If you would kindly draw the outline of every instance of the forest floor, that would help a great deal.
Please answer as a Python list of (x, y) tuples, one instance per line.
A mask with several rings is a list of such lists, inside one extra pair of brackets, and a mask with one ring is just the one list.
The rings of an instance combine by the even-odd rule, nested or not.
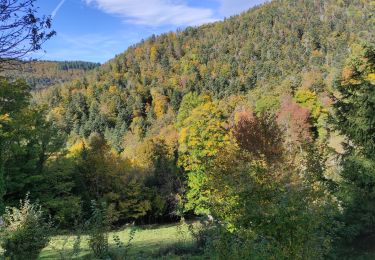
[[(190, 259), (195, 257), (188, 252), (193, 251), (193, 239), (187, 225), (172, 224), (170, 225), (137, 227), (133, 239), (129, 243), (132, 228), (128, 228), (115, 232), (110, 233), (109, 238), (109, 244), (111, 252), (120, 252), (113, 235), (118, 237), (123, 244), (122, 252), (127, 251), (127, 259), (180, 259), (182, 255)], [(61, 235), (53, 238), (50, 243), (42, 252), (39, 258), (40, 260), (61, 259), (77, 259), (72, 257), (73, 249), (77, 236), (71, 235)], [(78, 259), (92, 259), (88, 244), (88, 236), (82, 235), (80, 242)], [(119, 259), (123, 259), (123, 256), (119, 256)]]

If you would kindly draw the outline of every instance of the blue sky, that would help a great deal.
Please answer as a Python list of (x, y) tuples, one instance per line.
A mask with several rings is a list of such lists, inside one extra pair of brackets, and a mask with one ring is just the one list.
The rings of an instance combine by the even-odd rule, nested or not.
[(82, 60), (102, 63), (112, 58), (117, 54), (121, 53), (129, 46), (152, 35), (175, 30), (181, 28), (212, 22), (242, 12), (255, 5), (265, 2), (264, 0), (139, 0), (38, 0), (37, 3), (40, 7), (39, 14), (53, 15), (53, 27), (57, 32), (57, 36), (45, 43), (44, 47), (45, 53), (37, 54), (33, 58), (48, 60)]

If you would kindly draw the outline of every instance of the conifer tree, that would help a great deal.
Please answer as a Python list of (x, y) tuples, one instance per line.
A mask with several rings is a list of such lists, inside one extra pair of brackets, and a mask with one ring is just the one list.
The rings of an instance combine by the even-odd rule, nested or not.
[(375, 115), (374, 111), (375, 105), (375, 47), (370, 45), (365, 45), (360, 48), (357, 46), (353, 47), (353, 54), (348, 60), (345, 67), (342, 72), (341, 80), (337, 81), (338, 99), (334, 105), (335, 113), (335, 122), (338, 130), (347, 137), (346, 147), (342, 162), (343, 170), (341, 174), (342, 180), (339, 184), (339, 196), (342, 201), (344, 209), (344, 221), (346, 225), (345, 232), (349, 239), (361, 236), (375, 234), (375, 133)]

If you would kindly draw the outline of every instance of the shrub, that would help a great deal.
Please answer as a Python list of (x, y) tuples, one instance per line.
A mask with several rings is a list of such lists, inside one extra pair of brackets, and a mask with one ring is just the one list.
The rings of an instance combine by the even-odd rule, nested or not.
[(38, 204), (32, 204), (26, 196), (25, 200), (20, 202), (20, 208), (7, 208), (3, 217), (4, 221), (4, 225), (1, 231), (1, 246), (4, 250), (5, 258), (16, 259), (37, 259), (41, 251), (48, 243), (50, 238), (49, 237), (51, 229), (51, 223), (44, 218), (41, 208)]
[(95, 201), (92, 201), (91, 209), (92, 207), (92, 213), (91, 217), (88, 222), (89, 231), (89, 246), (93, 253), (95, 257), (100, 259), (104, 259), (108, 258), (109, 254), (109, 247), (108, 236), (111, 226), (111, 221), (108, 212), (108, 210), (105, 204), (98, 205)]

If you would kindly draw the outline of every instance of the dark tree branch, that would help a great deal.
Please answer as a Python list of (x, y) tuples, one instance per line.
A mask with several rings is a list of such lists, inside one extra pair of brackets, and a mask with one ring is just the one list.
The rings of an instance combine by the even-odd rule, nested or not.
[(18, 60), (23, 58), (33, 52), (40, 50), (43, 43), (55, 35), (55, 31), (51, 30), (51, 16), (46, 16), (38, 17), (37, 14), (38, 9), (35, 5), (36, 0), (0, 0), (0, 72), (7, 69)]

